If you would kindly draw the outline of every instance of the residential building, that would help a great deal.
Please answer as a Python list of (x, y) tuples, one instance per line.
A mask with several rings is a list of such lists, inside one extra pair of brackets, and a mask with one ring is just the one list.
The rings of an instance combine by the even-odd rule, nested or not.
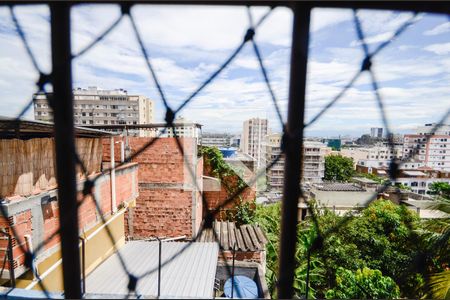
[[(284, 154), (281, 158), (266, 171), (266, 184), (269, 191), (283, 191), (284, 175)], [(268, 165), (272, 163), (281, 153), (281, 144), (282, 134), (278, 133), (274, 133), (266, 136), (264, 146), (265, 164)]]
[(265, 159), (263, 153), (263, 145), (265, 137), (268, 133), (268, 120), (259, 118), (251, 118), (253, 119), (246, 120), (243, 125), (243, 130), (241, 144), (241, 151), (251, 156), (256, 159), (257, 169), (263, 166)]
[(373, 138), (382, 138), (383, 136), (383, 128), (374, 127), (370, 129), (370, 136)]
[(207, 133), (203, 132), (202, 135), (202, 144), (203, 146), (216, 147), (220, 148), (222, 147), (226, 148), (231, 146), (231, 138), (232, 136), (226, 133)]
[(200, 124), (185, 118), (183, 116), (179, 116), (173, 121), (175, 130), (171, 127), (166, 127), (165, 124), (160, 124), (159, 128), (154, 131), (153, 137), (179, 137), (194, 138), (199, 146), (202, 141), (202, 133), (201, 129), (202, 125)]
[[(401, 184), (409, 188), (414, 193), (424, 195), (429, 193), (431, 185), (435, 182), (445, 182), (450, 183), (450, 172), (446, 172), (432, 169), (432, 168), (424, 166), (424, 164), (419, 162), (407, 162), (400, 165), (395, 183), (396, 184)], [(355, 168), (358, 173), (362, 173), (371, 174), (386, 178), (388, 177), (389, 167), (385, 166), (375, 167), (370, 167), (359, 165)]]
[(403, 134), (401, 134), (389, 133), (387, 137), (388, 140), (391, 141), (396, 144), (402, 144), (403, 142)]
[[(213, 229), (218, 228), (220, 242), (216, 242), (209, 227), (198, 241), (191, 240), (199, 231), (203, 218), (202, 185), (203, 159), (198, 156), (197, 145), (194, 138), (179, 138), (184, 151), (179, 150), (176, 138), (159, 138), (152, 146), (133, 158), (131, 162), (126, 162), (122, 150), (125, 143), (133, 154), (144, 147), (153, 138), (141, 137), (120, 137), (107, 132), (89, 128), (75, 127), (77, 152), (94, 186), (92, 194), (84, 195), (85, 174), (78, 168), (76, 173), (79, 204), (78, 208), (80, 240), (79, 249), (86, 298), (124, 298), (129, 295), (129, 274), (144, 274), (136, 284), (136, 289), (143, 298), (210, 298), (224, 294), (223, 284), (231, 278), (220, 260), (237, 260), (234, 274), (251, 276), (257, 287), (257, 298), (268, 298), (267, 287), (264, 276), (266, 236), (257, 225), (244, 225), (239, 228), (232, 222), (214, 222)], [(0, 239), (3, 245), (12, 246), (0, 248), (0, 258), (5, 264), (0, 275), (4, 282), (11, 277), (16, 279), (15, 289), (7, 289), (8, 297), (24, 298), (63, 298), (61, 246), (59, 233), (60, 215), (58, 200), (58, 187), (55, 176), (55, 151), (52, 124), (35, 121), (21, 121), (19, 125), (14, 119), (0, 118), (0, 156), (9, 158), (0, 162), (0, 204), (3, 213), (0, 217)], [(30, 269), (25, 251), (39, 248), (34, 259), (34, 272)], [(222, 234), (237, 241), (235, 246), (225, 241)], [(43, 295), (40, 291), (39, 280), (50, 294)], [(108, 171), (113, 161), (119, 163), (114, 170)], [(146, 272), (161, 267), (161, 277), (155, 272)], [(155, 236), (160, 238), (160, 242), (153, 240)], [(17, 236), (11, 236), (13, 229)], [(219, 245), (225, 250), (219, 252)], [(128, 269), (123, 268), (122, 261)]]
[[(19, 127), (14, 119), (0, 118), (0, 157), (9, 159), (0, 159), (0, 204), (2, 212), (0, 219), (0, 231), (4, 233), (0, 237), (3, 246), (11, 242), (12, 252), (8, 254), (7, 246), (0, 247), (0, 258), (5, 264), (0, 276), (4, 281), (15, 277), (16, 287), (26, 288), (30, 293), (40, 289), (37, 280), (33, 278), (33, 273), (26, 261), (26, 251), (39, 248), (35, 255), (33, 263), (41, 281), (50, 292), (63, 291), (60, 237), (58, 233), (60, 222), (60, 214), (56, 173), (55, 144), (53, 124), (34, 121), (20, 121)], [(76, 150), (91, 179), (95, 177), (93, 189), (95, 198), (91, 196), (83, 197), (83, 187), (86, 177), (78, 167), (77, 172), (77, 196), (80, 201), (78, 208), (78, 221), (80, 236), (79, 252), (81, 258), (85, 260), (83, 272), (87, 274), (97, 267), (108, 255), (125, 243), (124, 230), (124, 216), (128, 207), (133, 206), (138, 193), (137, 176), (139, 166), (135, 163), (126, 163), (111, 172), (105, 172), (102, 166), (102, 138), (114, 144), (114, 138), (107, 132), (79, 127), (75, 127), (76, 143)], [(114, 242), (108, 238), (107, 230), (114, 238)], [(33, 293), (21, 298), (34, 298)], [(103, 222), (103, 218), (108, 224), (108, 229)]]
[[(414, 192), (401, 190), (395, 187), (391, 187), (381, 190), (381, 185), (376, 186), (369, 180), (361, 180), (361, 178), (354, 183), (336, 183), (326, 182), (319, 184), (313, 184), (309, 190), (305, 194), (308, 200), (315, 199), (320, 209), (328, 209), (339, 215), (345, 215), (350, 213), (356, 216), (360, 215), (360, 210), (367, 207), (374, 199), (376, 193), (378, 198), (389, 200), (397, 204), (405, 204), (407, 208), (416, 212), (421, 219), (447, 219), (450, 215), (433, 207), (434, 202), (430, 196), (418, 194)], [(302, 220), (306, 217), (310, 216), (307, 203), (302, 201), (298, 203), (299, 215), (299, 219)]]
[[(373, 147), (367, 148), (360, 148), (353, 152), (356, 154), (357, 153), (359, 159), (356, 161), (357, 165), (369, 167), (388, 167), (393, 159), (397, 159), (401, 160), (403, 157), (403, 144), (396, 144), (392, 147), (386, 144), (380, 144), (382, 145), (377, 145)], [(359, 152), (365, 153), (366, 158), (360, 158), (358, 151)], [(346, 150), (346, 155), (350, 154)]]
[(438, 127), (436, 123), (428, 123), (423, 126), (419, 126), (416, 131), (417, 134), (422, 135), (450, 135), (450, 125), (446, 124), (441, 124), (443, 125), (439, 126)]
[[(354, 183), (322, 182), (324, 183), (318, 183), (312, 184), (309, 190), (305, 194), (308, 200), (315, 199), (320, 208), (327, 208), (339, 215), (343, 215), (349, 212), (356, 212), (358, 208), (363, 208), (367, 206), (368, 202), (372, 197), (376, 190), (366, 188), (361, 185)], [(299, 218), (303, 219), (308, 216), (307, 207), (307, 203), (302, 201), (298, 203), (299, 213)]]
[[(324, 176), (325, 166), (325, 155), (327, 147), (323, 143), (314, 141), (304, 141), (303, 146), (303, 164), (302, 183), (310, 183), (321, 182)], [(284, 157), (281, 157), (272, 167), (267, 170), (266, 174), (268, 190), (272, 191), (282, 191), (284, 179)], [(277, 158), (281, 153), (281, 148), (280, 148), (282, 136), (280, 133), (274, 133), (266, 136), (265, 142), (263, 146), (266, 163), (264, 164), (269, 164)]]
[(235, 135), (230, 138), (230, 146), (232, 147), (236, 147), (240, 149), (242, 148), (240, 147), (241, 141), (241, 135)]
[[(127, 124), (149, 124), (153, 122), (154, 108), (153, 101), (144, 96), (130, 94), (125, 90), (121, 89), (109, 90), (103, 90), (96, 87), (88, 87), (87, 89), (77, 88), (73, 90), (74, 110), (74, 121), (75, 125), (104, 125)], [(38, 93), (33, 95), (34, 109), (34, 116), (35, 120), (51, 122), (53, 119), (53, 113), (47, 98), (52, 97), (52, 93)]]
[(404, 137), (404, 157), (411, 161), (423, 163), (426, 166), (436, 170), (446, 171), (450, 171), (450, 125), (444, 125), (438, 129), (433, 131), (435, 124), (426, 124), (426, 125), (418, 128), (415, 134), (406, 134)]
[(325, 154), (328, 148), (322, 143), (318, 142), (304, 141), (303, 146), (303, 153), (304, 157), (303, 162), (303, 173), (302, 175), (304, 183), (312, 183), (321, 182), (324, 176), (325, 172)]

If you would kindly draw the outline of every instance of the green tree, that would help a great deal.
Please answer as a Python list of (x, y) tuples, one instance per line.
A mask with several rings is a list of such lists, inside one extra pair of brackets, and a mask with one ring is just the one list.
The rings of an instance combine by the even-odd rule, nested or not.
[(392, 278), (387, 276), (383, 276), (381, 271), (367, 268), (360, 269), (353, 271), (342, 268), (338, 268), (336, 275), (336, 284), (335, 288), (331, 289), (326, 292), (326, 299), (386, 299), (399, 298), (400, 292), (398, 287)]
[(430, 187), (430, 194), (437, 195), (444, 198), (449, 199), (450, 199), (450, 184), (447, 182), (433, 182), (431, 186)]
[[(277, 298), (276, 291), (276, 287), (278, 271), (279, 238), (281, 230), (280, 222), (281, 220), (281, 207), (280, 203), (268, 205), (258, 205), (256, 211), (255, 222), (264, 228), (267, 237), (269, 242), (266, 246), (266, 264), (267, 268), (266, 273), (266, 278), (272, 298)], [(310, 249), (311, 245), (317, 234), (315, 228), (310, 226), (299, 226), (297, 233), (297, 238), (298, 242), (295, 254), (296, 262), (293, 287), (297, 297), (303, 297), (306, 292), (307, 262), (306, 258), (308, 249)], [(325, 270), (321, 261), (316, 256), (311, 257), (309, 277), (310, 279), (310, 287), (308, 295), (310, 299), (315, 298), (317, 291), (311, 283), (319, 281), (324, 277)]]
[[(306, 285), (307, 253), (311, 252), (309, 291), (309, 297), (327, 298), (395, 298), (399, 297), (418, 298), (422, 297), (439, 298), (449, 294), (448, 285), (450, 254), (449, 248), (450, 220), (421, 221), (415, 211), (410, 210), (403, 205), (398, 205), (386, 200), (376, 200), (359, 213), (357, 217), (351, 217), (343, 223), (342, 217), (324, 208), (319, 209), (313, 204), (312, 209), (317, 217), (317, 224), (310, 218), (298, 224), (294, 287), (297, 297), (305, 297)], [(276, 297), (276, 286), (278, 270), (278, 258), (280, 227), (280, 204), (257, 206), (255, 221), (264, 229), (270, 242), (266, 245), (267, 255), (267, 270), (266, 277), (273, 297)], [(353, 284), (351, 288), (345, 286), (349, 282), (345, 278), (353, 279), (362, 286), (369, 285), (365, 290), (369, 291), (368, 296), (359, 290), (355, 290), (357, 283)], [(450, 200), (435, 202), (443, 212), (450, 212)], [(319, 236), (318, 232), (325, 233), (332, 231), (322, 239), (316, 240)], [(316, 247), (310, 252), (312, 244)]]
[(340, 155), (330, 155), (325, 157), (325, 175), (324, 180), (341, 181), (347, 181), (351, 179), (355, 172), (353, 165), (353, 159), (351, 158), (344, 157)]

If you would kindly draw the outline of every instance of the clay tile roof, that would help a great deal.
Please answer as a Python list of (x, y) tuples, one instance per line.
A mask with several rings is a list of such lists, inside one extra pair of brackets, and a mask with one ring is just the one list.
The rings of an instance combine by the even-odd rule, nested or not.
[(268, 241), (261, 227), (255, 224), (247, 224), (239, 226), (234, 222), (222, 221), (214, 221), (212, 228), (205, 228), (199, 238), (198, 242), (216, 242), (215, 235), (220, 242), (220, 248), (223, 250), (233, 250), (233, 246), (235, 245), (237, 251), (258, 251), (263, 250), (265, 245)]

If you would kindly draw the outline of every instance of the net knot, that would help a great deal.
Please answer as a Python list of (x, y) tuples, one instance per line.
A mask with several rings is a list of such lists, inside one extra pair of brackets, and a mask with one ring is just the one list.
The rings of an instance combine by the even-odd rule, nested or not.
[(86, 180), (83, 187), (83, 191), (82, 192), (84, 196), (86, 196), (92, 193), (92, 190), (94, 186), (94, 182), (91, 180)]
[(249, 28), (246, 33), (244, 38), (244, 42), (248, 42), (246, 41), (252, 40), (255, 34), (255, 32), (253, 28)]
[(366, 56), (363, 61), (361, 67), (361, 71), (368, 71), (370, 70), (372, 65), (371, 56)]
[(129, 282), (127, 287), (129, 291), (135, 291), (136, 289), (137, 284), (138, 280), (138, 278), (131, 274), (129, 276)]
[(175, 114), (173, 110), (169, 108), (168, 108), (166, 112), (165, 120), (168, 126), (172, 126), (173, 124), (173, 122), (175, 118)]

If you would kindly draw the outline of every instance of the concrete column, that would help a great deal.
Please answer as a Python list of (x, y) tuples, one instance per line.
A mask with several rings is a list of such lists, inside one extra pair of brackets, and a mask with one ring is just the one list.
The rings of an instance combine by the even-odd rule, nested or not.
[(111, 165), (110, 179), (111, 185), (111, 198), (112, 214), (116, 213), (117, 209), (116, 201), (115, 176), (115, 165), (114, 146), (114, 137), (110, 137), (110, 145)]

